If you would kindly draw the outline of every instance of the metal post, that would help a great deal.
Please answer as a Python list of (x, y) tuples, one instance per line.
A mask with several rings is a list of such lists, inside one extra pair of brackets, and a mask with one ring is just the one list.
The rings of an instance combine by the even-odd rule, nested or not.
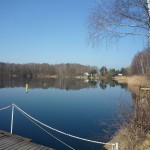
[(116, 150), (118, 150), (118, 141), (116, 144)]
[(11, 133), (12, 135), (13, 127), (13, 123), (14, 111), (14, 104), (12, 104), (12, 110), (11, 123)]

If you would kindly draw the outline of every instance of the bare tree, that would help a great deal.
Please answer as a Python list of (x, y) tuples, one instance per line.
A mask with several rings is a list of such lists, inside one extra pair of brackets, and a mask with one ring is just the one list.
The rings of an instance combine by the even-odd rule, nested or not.
[(89, 31), (89, 37), (92, 43), (99, 42), (104, 39), (108, 40), (111, 39), (118, 39), (125, 36), (132, 35), (144, 36), (148, 38), (149, 38), (150, 22), (150, 18), (149, 7), (148, 3), (150, 3), (149, 0), (104, 0), (106, 1), (101, 0), (97, 5), (97, 7), (92, 10), (89, 16), (87, 24)]
[(33, 63), (23, 64), (18, 64), (6, 63), (0, 62), (0, 77), (2, 76), (6, 77), (10, 76), (27, 77), (31, 76), (34, 77), (46, 77), (55, 75), (59, 77), (65, 78), (65, 77), (69, 78), (82, 75), (86, 72), (90, 72), (92, 70), (98, 70), (98, 68), (94, 66), (86, 66), (79, 64), (73, 64), (69, 63), (65, 64), (59, 64), (53, 65), (44, 63), (42, 64)]
[(144, 49), (143, 51), (137, 53), (134, 57), (131, 64), (131, 73), (134, 74), (138, 74), (149, 75), (150, 69), (150, 48), (146, 48), (148, 49)]

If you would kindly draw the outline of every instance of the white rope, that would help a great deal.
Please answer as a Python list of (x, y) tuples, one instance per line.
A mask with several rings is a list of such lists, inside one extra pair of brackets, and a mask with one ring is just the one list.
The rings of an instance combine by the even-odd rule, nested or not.
[(96, 141), (91, 140), (79, 137), (66, 133), (62, 131), (56, 129), (49, 126), (34, 118), (25, 112), (17, 106), (14, 104), (15, 107), (21, 112), (30, 118), (42, 125), (52, 130), (64, 135), (77, 139), (89, 142), (94, 143), (100, 144), (104, 144), (105, 146), (105, 144), (110, 145), (116, 145), (116, 143), (107, 143)]
[[(49, 135), (63, 144), (73, 150), (76, 150), (70, 146), (55, 136), (53, 135), (43, 128), (30, 118), (28, 116), (21, 112), (24, 116), (37, 126)], [(19, 111), (19, 110), (18, 109), (18, 111)]]
[(13, 105), (10, 105), (3, 108), (0, 108), (0, 112), (2, 110), (4, 110), (12, 106)]

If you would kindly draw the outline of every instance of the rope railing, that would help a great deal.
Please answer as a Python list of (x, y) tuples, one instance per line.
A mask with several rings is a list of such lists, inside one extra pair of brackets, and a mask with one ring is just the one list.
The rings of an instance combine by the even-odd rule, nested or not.
[(12, 107), (12, 105), (10, 105), (3, 108), (0, 108), (0, 112), (2, 110), (4, 110), (8, 108)]
[(75, 150), (75, 149), (64, 142), (55, 136), (53, 135), (45, 129), (42, 127), (37, 123), (30, 118), (24, 114), (22, 112), (22, 116), (23, 115), (28, 119), (39, 128), (49, 135), (55, 139), (69, 148), (73, 150)]
[[(72, 135), (73, 134), (69, 134), (65, 132), (59, 130), (47, 125), (36, 119), (24, 111), (16, 105), (14, 104), (11, 105), (0, 109), (1, 110), (3, 110), (8, 108), (12, 106), (12, 110), (11, 125), (11, 133), (12, 135), (13, 126), (13, 122), (14, 108), (15, 108), (21, 113), (25, 116), (31, 121), (38, 126), (40, 125), (37, 124), (39, 124), (47, 128), (63, 135), (76, 139), (88, 142), (99, 144), (107, 145), (111, 145), (112, 146), (112, 150), (115, 146), (115, 150), (118, 150), (118, 143), (108, 143), (97, 141), (87, 139)], [(41, 129), (46, 131), (47, 132), (49, 132), (44, 129), (40, 126), (40, 127)], [(69, 146), (72, 150), (73, 148), (68, 145), (68, 148)], [(65, 145), (67, 146), (66, 142)], [(64, 142), (63, 143), (64, 145)]]

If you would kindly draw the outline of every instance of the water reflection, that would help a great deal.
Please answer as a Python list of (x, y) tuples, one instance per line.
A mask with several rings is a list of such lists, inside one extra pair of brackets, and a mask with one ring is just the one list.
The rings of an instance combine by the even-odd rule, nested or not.
[(101, 88), (102, 89), (106, 89), (107, 85), (107, 84), (106, 80), (102, 80), (99, 85)]
[(99, 87), (100, 85), (101, 89), (105, 89), (108, 87), (106, 86), (112, 87), (119, 86), (123, 89), (127, 89), (128, 85), (127, 87), (127, 84), (121, 84), (114, 80), (102, 80), (101, 82), (100, 80)]
[(30, 88), (40, 88), (44, 89), (53, 88), (69, 90), (79, 90), (85, 88), (97, 88), (98, 86), (98, 84), (101, 89), (106, 89), (108, 85), (110, 87), (121, 86), (121, 88), (127, 88), (127, 85), (123, 84), (119, 84), (118, 82), (111, 80), (110, 81), (104, 80), (100, 81), (94, 80), (81, 80), (73, 78), (40, 78), (42, 79), (34, 78), (29, 78), (25, 79), (23, 78), (19, 78), (15, 77), (17, 78), (1, 78), (0, 81), (0, 88), (4, 88), (9, 87), (13, 88), (14, 87), (25, 87), (28, 83)]
[[(97, 81), (93, 80), (84, 82), (84, 80), (70, 79), (53, 79), (47, 78), (39, 79), (31, 78), (33, 79), (14, 78), (8, 79), (0, 78), (0, 85), (1, 89), (0, 91), (1, 107), (14, 103), (28, 113), (34, 116), (43, 122), (49, 125), (68, 133), (78, 136), (95, 140), (106, 142), (104, 138), (105, 132), (108, 128), (104, 126), (100, 126), (99, 122), (102, 121), (111, 126), (114, 122), (113, 118), (116, 118), (116, 110), (118, 113), (118, 105), (120, 102), (120, 96), (126, 95), (125, 102), (127, 103), (128, 100), (130, 100), (130, 94), (127, 90), (122, 89), (118, 83), (114, 81)], [(32, 124), (16, 112), (15, 115), (15, 120), (14, 133), (28, 138), (33, 139), (34, 142), (57, 149), (66, 150), (66, 147), (62, 147), (64, 146), (46, 135)], [(92, 149), (97, 150), (103, 149), (102, 146), (104, 145), (99, 145), (92, 143), (83, 142), (72, 139), (59, 135), (58, 137), (62, 140), (68, 143), (76, 149), (81, 150), (85, 149), (88, 150)], [(10, 131), (10, 117), (11, 111), (7, 115), (1, 114), (0, 113), (0, 117), (6, 116), (5, 117), (8, 123), (4, 122), (0, 124), (1, 130)], [(29, 87), (29, 93), (27, 94), (25, 93), (26, 87), (27, 82)], [(115, 128), (110, 134), (116, 132)], [(14, 87), (24, 87), (22, 88), (12, 88)], [(66, 89), (64, 90), (58, 90), (60, 89)], [(66, 92), (65, 90), (71, 90)], [(104, 90), (100, 90), (103, 88)]]

